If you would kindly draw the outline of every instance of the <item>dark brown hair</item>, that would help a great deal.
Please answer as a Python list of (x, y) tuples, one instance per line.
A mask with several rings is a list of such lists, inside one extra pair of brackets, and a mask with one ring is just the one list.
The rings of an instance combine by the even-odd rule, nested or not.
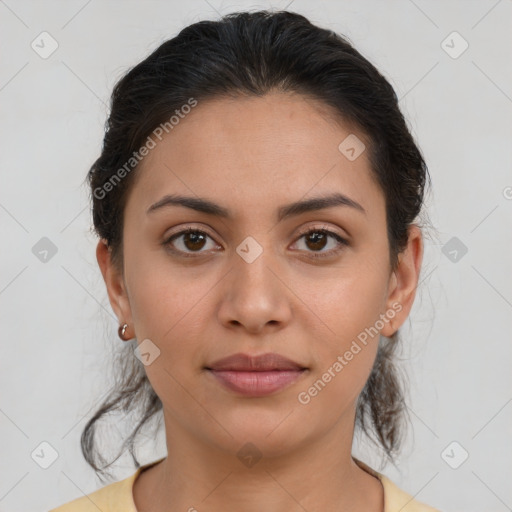
[[(407, 246), (409, 226), (416, 221), (423, 203), (426, 180), (430, 179), (425, 161), (410, 132), (400, 110), (397, 96), (393, 88), (377, 69), (342, 36), (314, 25), (300, 14), (284, 11), (234, 12), (216, 21), (202, 21), (186, 27), (175, 37), (166, 41), (122, 77), (114, 87), (101, 153), (88, 172), (95, 232), (111, 247), (113, 262), (122, 270), (123, 213), (128, 191), (133, 186), (136, 167), (127, 170), (126, 164), (143, 145), (156, 127), (166, 122), (192, 98), (199, 102), (209, 98), (240, 94), (261, 96), (273, 90), (299, 94), (322, 101), (344, 122), (356, 126), (367, 141), (372, 174), (385, 195), (387, 230), (391, 266), (390, 273), (396, 268), (399, 253)], [(395, 363), (395, 352), (398, 342), (398, 331), (390, 338), (381, 337), (374, 367), (357, 401), (356, 425), (382, 448), (391, 462), (400, 446), (406, 410), (401, 379)], [(98, 473), (105, 473), (97, 462), (105, 463), (95, 444), (95, 424), (105, 415), (120, 410), (125, 413), (140, 409), (139, 421), (123, 444), (116, 460), (128, 446), (136, 467), (140, 466), (134, 453), (134, 441), (142, 427), (162, 409), (162, 403), (150, 385), (142, 364), (133, 356), (133, 346), (128, 342), (116, 361), (119, 377), (117, 384), (82, 431), (81, 446), (86, 460)]]

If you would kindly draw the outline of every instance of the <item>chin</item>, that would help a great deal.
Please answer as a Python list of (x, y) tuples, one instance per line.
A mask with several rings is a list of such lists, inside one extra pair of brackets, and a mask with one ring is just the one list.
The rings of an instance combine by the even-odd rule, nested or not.
[(249, 444), (245, 449), (259, 450), (266, 457), (276, 457), (292, 451), (303, 443), (310, 442), (307, 438), (315, 436), (313, 432), (304, 432), (298, 428), (297, 419), (294, 413), (288, 414), (292, 409), (281, 408), (278, 412), (273, 413), (256, 411), (252, 414), (246, 412), (231, 419), (216, 416), (217, 421), (223, 426), (222, 433), (217, 429), (215, 439), (211, 437), (213, 432), (209, 428), (207, 434), (211, 442), (219, 445), (236, 455), (245, 446)]

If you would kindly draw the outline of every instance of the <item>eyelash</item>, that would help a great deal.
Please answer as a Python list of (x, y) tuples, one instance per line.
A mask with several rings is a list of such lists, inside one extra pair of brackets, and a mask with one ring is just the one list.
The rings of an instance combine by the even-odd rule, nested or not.
[[(300, 233), (297, 241), (303, 237), (313, 233), (321, 233), (332, 237), (340, 244), (337, 248), (321, 253), (313, 251), (307, 251), (311, 253), (310, 256), (316, 259), (330, 257), (336, 255), (343, 250), (345, 246), (349, 246), (348, 241), (336, 233), (326, 228), (314, 228)], [(163, 245), (169, 248), (174, 253), (184, 257), (197, 257), (197, 255), (201, 255), (201, 252), (193, 252), (189, 253), (173, 248), (171, 243), (173, 240), (189, 233), (197, 233), (213, 239), (208, 233), (199, 229), (192, 227), (188, 227), (183, 230), (173, 234), (164, 241)]]

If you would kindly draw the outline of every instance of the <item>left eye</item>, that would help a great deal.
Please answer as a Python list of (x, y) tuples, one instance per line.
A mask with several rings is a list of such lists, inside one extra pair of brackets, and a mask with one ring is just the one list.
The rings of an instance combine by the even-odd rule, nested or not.
[[(326, 229), (317, 229), (319, 228), (307, 231), (300, 236), (299, 240), (305, 239), (305, 245), (310, 249), (314, 249), (305, 252), (312, 252), (311, 256), (315, 257), (315, 258), (331, 256), (338, 253), (343, 247), (348, 245), (347, 241), (336, 233)], [(320, 251), (328, 245), (328, 238), (334, 239), (336, 243), (334, 245), (335, 247), (325, 251)]]

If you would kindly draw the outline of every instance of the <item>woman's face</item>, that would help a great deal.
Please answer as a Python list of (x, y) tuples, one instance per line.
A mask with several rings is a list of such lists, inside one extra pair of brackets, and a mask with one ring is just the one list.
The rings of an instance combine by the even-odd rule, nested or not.
[[(258, 98), (217, 99), (198, 104), (144, 157), (126, 204), (124, 223), (124, 276), (117, 275), (110, 266), (109, 297), (121, 323), (128, 323), (144, 355), (148, 379), (163, 403), (168, 438), (177, 441), (180, 432), (235, 454), (249, 440), (268, 456), (317, 439), (335, 427), (351, 438), (356, 400), (368, 377), (375, 358), (380, 334), (390, 336), (405, 320), (412, 304), (415, 282), (405, 274), (402, 283), (390, 272), (384, 195), (371, 177), (367, 152), (361, 147), (362, 136), (333, 121), (322, 104), (298, 95), (275, 93)], [(252, 356), (275, 352), (307, 368), (283, 388), (260, 396), (250, 396), (226, 387), (207, 367), (237, 352)], [(173, 204), (150, 208), (169, 195), (208, 200), (227, 212), (226, 217)], [(335, 194), (346, 196), (348, 204), (337, 203), (321, 209), (287, 208), (292, 204)], [(187, 227), (198, 231), (197, 235), (178, 234)], [(99, 242), (98, 259), (105, 246)], [(325, 238), (319, 230), (332, 231)]]

